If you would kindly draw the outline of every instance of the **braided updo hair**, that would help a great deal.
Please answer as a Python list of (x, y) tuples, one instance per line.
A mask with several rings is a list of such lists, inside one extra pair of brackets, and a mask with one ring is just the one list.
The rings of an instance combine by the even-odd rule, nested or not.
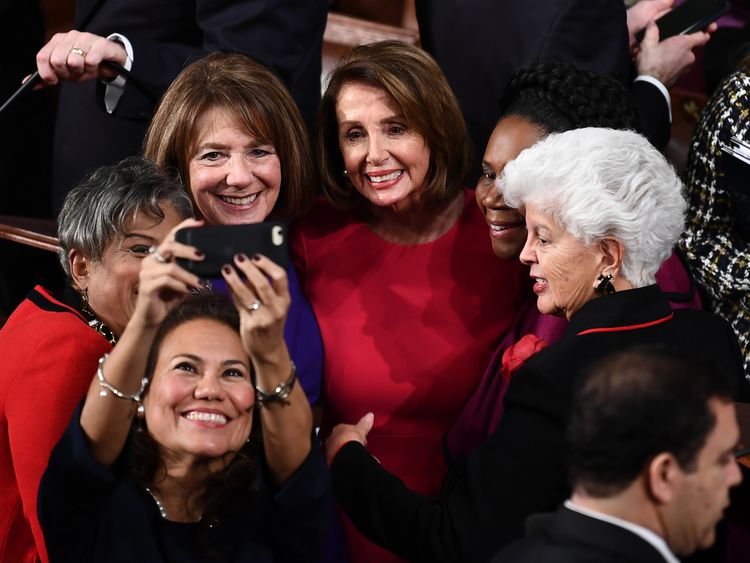
[(504, 117), (513, 115), (535, 124), (546, 133), (557, 133), (584, 127), (601, 127), (636, 130), (638, 122), (636, 111), (632, 105), (627, 91), (621, 82), (612, 77), (588, 71), (567, 63), (549, 61), (537, 63), (521, 68), (514, 74), (506, 88), (500, 102), (500, 114)]

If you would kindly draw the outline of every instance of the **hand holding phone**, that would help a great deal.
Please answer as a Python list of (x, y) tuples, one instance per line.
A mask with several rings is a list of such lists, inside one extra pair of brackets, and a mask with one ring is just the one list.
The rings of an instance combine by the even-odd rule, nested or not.
[[(663, 16), (656, 20), (660, 41), (676, 35), (684, 35), (703, 30), (720, 17), (730, 10), (730, 3), (726, 0), (687, 0), (682, 4), (676, 7)], [(646, 31), (645, 28), (635, 34), (637, 41), (642, 41)]]
[(663, 41), (658, 41), (658, 27), (652, 22), (648, 27), (647, 32), (636, 53), (635, 60), (638, 75), (643, 75), (651, 77), (659, 81), (667, 88), (671, 88), (683, 74), (688, 71), (695, 60), (694, 50), (703, 45), (711, 38), (709, 33), (699, 32), (671, 37)]
[(284, 269), (288, 267), (288, 249), (286, 224), (280, 222), (262, 222), (262, 223), (239, 225), (217, 225), (182, 229), (176, 232), (175, 238), (177, 242), (193, 246), (205, 255), (204, 261), (197, 261), (178, 259), (177, 263), (187, 270), (203, 278), (220, 277), (221, 268), (226, 264), (232, 264), (235, 254), (243, 253), (248, 256), (263, 254)]

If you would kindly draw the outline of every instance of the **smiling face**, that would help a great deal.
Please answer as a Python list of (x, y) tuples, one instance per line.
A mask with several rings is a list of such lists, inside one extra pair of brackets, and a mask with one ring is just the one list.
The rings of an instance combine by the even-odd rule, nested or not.
[(189, 156), (188, 169), (190, 190), (199, 214), (208, 224), (245, 224), (262, 222), (271, 213), (279, 196), (282, 178), (280, 161), (273, 144), (255, 138), (244, 131), (236, 128), (236, 119), (225, 109), (213, 107), (206, 110), (199, 118), (196, 125), (195, 151)]
[(517, 157), (524, 150), (532, 146), (544, 137), (537, 126), (517, 116), (508, 116), (498, 122), (487, 144), (482, 163), (482, 174), (477, 183), (475, 193), (477, 204), (484, 215), (490, 229), (490, 238), (495, 255), (504, 259), (516, 259), (519, 254), (526, 238), (526, 230), (523, 217), (518, 211), (507, 206), (496, 186), (495, 180), (500, 177), (506, 164)]
[(587, 246), (583, 244), (549, 217), (539, 211), (535, 205), (528, 204), (525, 209), (527, 233), (527, 239), (520, 256), (521, 261), (530, 267), (530, 275), (535, 281), (533, 289), (538, 298), (537, 305), (540, 312), (570, 318), (586, 303), (595, 297), (594, 283), (602, 270), (604, 257), (601, 250), (597, 245)]
[(161, 344), (149, 387), (144, 401), (146, 424), (150, 433), (159, 445), (162, 457), (169, 468), (179, 464), (188, 466), (194, 461), (215, 458), (223, 465), (225, 454), (239, 451), (249, 437), (252, 426), (252, 408), (254, 404), (254, 388), (250, 378), (249, 360), (238, 333), (229, 326), (212, 319), (195, 319), (183, 323), (167, 334)]
[(664, 519), (668, 543), (674, 552), (681, 555), (687, 555), (698, 549), (709, 548), (715, 542), (715, 528), (729, 504), (729, 489), (739, 484), (742, 478), (740, 470), (733, 454), (739, 439), (739, 434), (734, 404), (714, 398), (709, 401), (709, 405), (716, 419), (716, 423), (705, 444), (697, 456), (696, 466), (693, 471), (684, 473), (682, 482), (672, 503), (668, 505)]
[(82, 256), (73, 250), (71, 268), (76, 285), (86, 289), (90, 307), (101, 320), (118, 336), (122, 333), (135, 308), (141, 264), (141, 260), (148, 255), (149, 248), (162, 242), (167, 235), (183, 218), (170, 204), (161, 203), (160, 208), (164, 214), (164, 219), (160, 220), (142, 212), (137, 215), (124, 226), (124, 237), (116, 237), (106, 248), (99, 263), (85, 259), (85, 273), (80, 270), (81, 265), (77, 263)]
[(430, 150), (422, 136), (410, 127), (394, 99), (381, 88), (356, 82), (346, 84), (341, 88), (336, 106), (340, 146), (347, 175), (357, 191), (377, 207), (394, 206), (399, 209), (407, 209), (418, 201), (426, 184), (430, 160)]

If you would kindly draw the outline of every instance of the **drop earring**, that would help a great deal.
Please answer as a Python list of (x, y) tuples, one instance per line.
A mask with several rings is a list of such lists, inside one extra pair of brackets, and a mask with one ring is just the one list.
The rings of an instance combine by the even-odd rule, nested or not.
[(613, 277), (611, 274), (600, 274), (597, 280), (596, 290), (599, 294), (604, 295), (609, 295), (615, 293), (615, 288), (612, 283)]

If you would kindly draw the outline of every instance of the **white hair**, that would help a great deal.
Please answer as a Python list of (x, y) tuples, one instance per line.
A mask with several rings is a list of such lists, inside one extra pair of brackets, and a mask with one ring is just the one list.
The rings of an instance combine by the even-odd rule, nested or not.
[(613, 238), (623, 243), (624, 251), (621, 275), (636, 287), (655, 283), (655, 275), (661, 265), (669, 256), (683, 229), (686, 206), (681, 181), (670, 164), (645, 138), (635, 132), (600, 128), (583, 128), (549, 136), (532, 147), (523, 151), (515, 160), (507, 164), (497, 186), (509, 206), (519, 209), (531, 203), (586, 246), (607, 238)]

